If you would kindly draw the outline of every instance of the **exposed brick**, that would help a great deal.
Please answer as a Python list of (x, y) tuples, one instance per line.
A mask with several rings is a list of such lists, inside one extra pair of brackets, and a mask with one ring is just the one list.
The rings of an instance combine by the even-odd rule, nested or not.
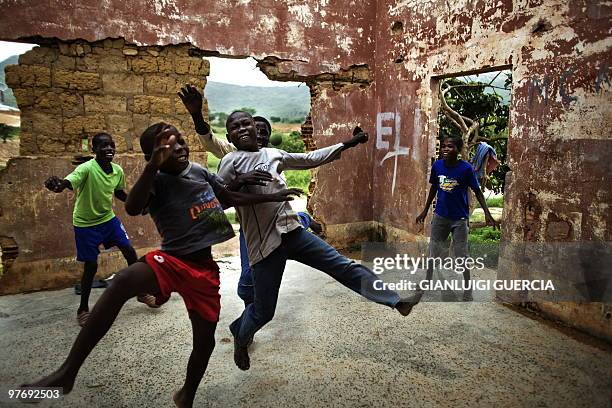
[(133, 114), (132, 118), (134, 133), (138, 138), (146, 128), (149, 127), (152, 123), (150, 119), (150, 115), (146, 114)]
[(54, 86), (67, 89), (86, 90), (95, 90), (100, 88), (100, 76), (96, 73), (62, 70), (55, 70), (53, 77), (53, 82)]
[(57, 115), (45, 113), (35, 111), (31, 113), (32, 126), (35, 133), (40, 134), (54, 135), (61, 138), (62, 130), (62, 120)]
[(47, 67), (31, 65), (11, 65), (6, 67), (5, 72), (7, 85), (11, 87), (27, 87), (31, 86), (40, 87), (49, 87), (51, 84), (51, 70)]
[(13, 93), (17, 101), (18, 106), (22, 110), (27, 107), (34, 105), (35, 99), (34, 92), (32, 88), (13, 88)]
[(84, 95), (84, 104), (85, 112), (125, 112), (127, 107), (127, 99), (125, 96), (105, 95), (91, 95), (87, 94), (89, 95)]
[(153, 113), (170, 114), (170, 115), (174, 113), (174, 106), (171, 98), (167, 97), (163, 97), (143, 95), (135, 95), (134, 98), (134, 105), (133, 109), (134, 113)]
[(63, 123), (63, 130), (64, 134), (71, 136), (86, 134), (90, 134), (105, 131), (106, 126), (104, 118), (102, 115), (91, 115), (87, 116), (78, 116), (71, 118), (64, 118)]
[(131, 131), (133, 127), (132, 116), (128, 114), (126, 115), (107, 115), (107, 128), (108, 132), (112, 134), (127, 133)]
[(158, 66), (156, 57), (144, 56), (139, 56), (131, 59), (130, 62), (132, 71), (136, 73), (154, 73), (158, 72)]
[(142, 94), (144, 90), (143, 82), (144, 80), (142, 76), (124, 73), (108, 73), (106, 74), (102, 74), (103, 89), (105, 93), (135, 94)]
[(34, 47), (33, 49), (19, 56), (19, 64), (26, 65), (34, 65), (49, 66), (51, 62), (55, 60), (59, 54), (57, 50), (47, 47)]
[(173, 94), (180, 90), (180, 85), (174, 77), (166, 75), (165, 76), (159, 75), (151, 75), (145, 77), (145, 93), (150, 94), (166, 93)]
[(56, 70), (60, 69), (65, 70), (75, 70), (76, 68), (76, 58), (71, 56), (62, 55), (58, 55), (56, 60), (54, 60), (52, 64), (52, 68)]

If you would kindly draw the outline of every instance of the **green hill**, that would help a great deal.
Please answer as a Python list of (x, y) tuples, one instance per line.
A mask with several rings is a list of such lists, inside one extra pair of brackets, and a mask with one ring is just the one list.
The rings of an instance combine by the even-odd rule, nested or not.
[(274, 116), (282, 118), (303, 118), (309, 113), (310, 105), (310, 95), (309, 88), (304, 85), (297, 87), (265, 87), (243, 86), (212, 82), (207, 82), (204, 92), (208, 102), (210, 112), (223, 112), (228, 113), (244, 107), (256, 109), (256, 114), (268, 118)]
[(0, 88), (4, 93), (4, 104), (12, 107), (17, 108), (17, 104), (15, 98), (11, 89), (6, 85), (5, 80), (5, 67), (8, 65), (13, 65), (18, 63), (19, 55), (15, 55), (6, 59), (0, 63)]

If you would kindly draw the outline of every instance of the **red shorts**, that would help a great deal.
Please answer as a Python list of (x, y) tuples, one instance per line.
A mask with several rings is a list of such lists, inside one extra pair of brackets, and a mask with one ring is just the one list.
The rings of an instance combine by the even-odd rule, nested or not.
[(177, 292), (181, 295), (188, 310), (197, 312), (205, 321), (218, 322), (221, 307), (219, 290), (220, 286), (219, 273), (219, 268), (216, 262), (211, 259), (196, 263), (182, 260), (159, 250), (155, 250), (144, 255), (145, 262), (154, 270), (160, 289), (160, 294), (156, 294), (156, 302), (159, 306), (169, 300), (172, 292)]

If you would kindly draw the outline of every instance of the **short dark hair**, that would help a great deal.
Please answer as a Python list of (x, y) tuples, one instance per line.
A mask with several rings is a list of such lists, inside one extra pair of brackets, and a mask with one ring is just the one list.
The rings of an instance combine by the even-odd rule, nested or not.
[(152, 125), (147, 128), (141, 135), (139, 140), (142, 152), (145, 154), (145, 159), (149, 160), (151, 154), (153, 150), (155, 141), (155, 136), (161, 132), (168, 124), (163, 122), (159, 122)]
[(96, 149), (97, 146), (101, 143), (101, 139), (107, 137), (112, 140), (112, 136), (109, 134), (104, 132), (100, 132), (100, 133), (95, 134), (92, 139), (92, 149)]
[(448, 139), (456, 146), (457, 150), (461, 151), (462, 147), (463, 149), (464, 142), (462, 138), (448, 135), (443, 135), (440, 140), (443, 141)]
[(225, 126), (227, 131), (227, 127), (230, 120), (233, 116), (240, 113), (245, 114), (253, 118), (251, 114), (245, 111), (237, 110), (230, 112), (226, 120)]
[(269, 135), (273, 134), (272, 133), (272, 128), (270, 122), (265, 118), (261, 116), (254, 116), (253, 118), (255, 122), (263, 122), (266, 126), (268, 130)]

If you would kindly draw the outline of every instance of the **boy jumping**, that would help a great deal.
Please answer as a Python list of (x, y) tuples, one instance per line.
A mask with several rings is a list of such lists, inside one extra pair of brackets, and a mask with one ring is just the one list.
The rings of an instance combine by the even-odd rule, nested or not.
[[(202, 113), (202, 95), (194, 86), (186, 84), (178, 94), (187, 110), (191, 116), (200, 140), (206, 149), (221, 160), (226, 154), (236, 151), (236, 147), (230, 143), (214, 136), (209, 125), (204, 119)], [(250, 265), (245, 237), (241, 228), (239, 235), (241, 266), (241, 275), (238, 283), (237, 294), (244, 301), (245, 306), (253, 302), (254, 296), (252, 269)], [(263, 117), (255, 115), (254, 119), (257, 132), (257, 143), (260, 149), (268, 146), (272, 130), (270, 123)], [(271, 180), (267, 175), (255, 169), (255, 171), (238, 175), (235, 182), (241, 185), (245, 183), (262, 185)], [(305, 230), (311, 228), (315, 234), (322, 235), (322, 225), (315, 221), (305, 212), (298, 212), (299, 220)]]
[(221, 202), (226, 206), (255, 204), (270, 201), (283, 202), (300, 192), (296, 189), (284, 189), (271, 194), (251, 195), (229, 191), (220, 183), (220, 179), (196, 163), (189, 162), (189, 149), (184, 138), (173, 126), (159, 123), (147, 128), (139, 140), (147, 164), (127, 198), (126, 211), (131, 215), (138, 215), (148, 210), (162, 238), (161, 250), (153, 251), (118, 273), (92, 310), (90, 319), (80, 332), (67, 358), (60, 368), (52, 374), (27, 387), (62, 387), (66, 395), (72, 390), (77, 374), (85, 359), (110, 328), (126, 301), (144, 291), (155, 295), (157, 303), (161, 304), (168, 300), (172, 292), (177, 292), (183, 297), (193, 328), (193, 349), (188, 363), (185, 383), (172, 399), (178, 407), (191, 407), (198, 387), (215, 344), (214, 335), (220, 311), (219, 270), (211, 255), (211, 246), (229, 239), (233, 236), (233, 230), (224, 214)]
[[(328, 244), (316, 236), (305, 231), (300, 225), (297, 215), (290, 206), (283, 203), (266, 203), (256, 205), (236, 207), (246, 239), (250, 262), (253, 269), (254, 302), (246, 306), (241, 316), (229, 326), (234, 338), (234, 359), (237, 366), (244, 371), (250, 368), (248, 344), (256, 332), (273, 318), (275, 311), (281, 282), (287, 259), (292, 259), (323, 271), (347, 287), (370, 300), (395, 308), (403, 315), (409, 315), (414, 303), (402, 301), (396, 292), (387, 290), (376, 290), (374, 284), (377, 278), (375, 274), (364, 266), (355, 263), (340, 254)], [(310, 169), (335, 160), (343, 150), (354, 147), (368, 140), (368, 136), (357, 127), (352, 138), (345, 142), (307, 153), (291, 153), (271, 148), (260, 148), (257, 142), (256, 126), (251, 114), (238, 110), (229, 116), (226, 123), (227, 137), (238, 150), (226, 155), (220, 162), (219, 175), (224, 181), (231, 184), (241, 174), (257, 170), (269, 172), (272, 179), (265, 185), (243, 186), (244, 191), (260, 193), (282, 191), (286, 186), (284, 179), (279, 175), (282, 171), (292, 169)]]
[[(94, 277), (97, 271), (97, 259), (100, 252), (99, 247), (102, 243), (106, 249), (114, 246), (118, 247), (129, 265), (133, 264), (137, 259), (136, 253), (119, 218), (114, 213), (112, 207), (113, 195), (121, 201), (125, 201), (127, 196), (125, 192), (125, 179), (123, 169), (117, 164), (112, 162), (115, 152), (115, 144), (111, 136), (105, 133), (97, 133), (92, 140), (92, 146), (95, 158), (77, 166), (74, 171), (62, 179), (52, 175), (45, 182), (45, 186), (50, 190), (59, 194), (67, 188), (76, 192), (76, 200), (73, 212), (73, 221), (77, 251), (77, 261), (84, 262), (84, 269), (80, 284), (81, 294), (80, 304), (77, 313), (77, 321), (82, 328), (89, 317), (89, 309), (88, 302)], [(140, 295), (138, 300), (152, 307), (157, 307), (154, 303), (154, 298), (149, 295)]]
[[(471, 188), (484, 211), (486, 224), (497, 228), (497, 224), (490, 213), (483, 194), (480, 188), (473, 168), (468, 162), (458, 159), (458, 155), (463, 146), (462, 138), (444, 137), (441, 142), (440, 148), (441, 158), (433, 164), (429, 181), (431, 185), (424, 210), (416, 217), (416, 222), (422, 224), (436, 195), (437, 200), (431, 225), (430, 258), (439, 258), (448, 246), (447, 241), (450, 233), (452, 237), (453, 256), (464, 258), (468, 256), (469, 214), (468, 187)], [(464, 291), (463, 297), (464, 301), (472, 301), (472, 291), (469, 289)], [(470, 279), (470, 269), (466, 268), (463, 274), (466, 284)], [(427, 280), (431, 279), (434, 266), (430, 266), (427, 271)]]

